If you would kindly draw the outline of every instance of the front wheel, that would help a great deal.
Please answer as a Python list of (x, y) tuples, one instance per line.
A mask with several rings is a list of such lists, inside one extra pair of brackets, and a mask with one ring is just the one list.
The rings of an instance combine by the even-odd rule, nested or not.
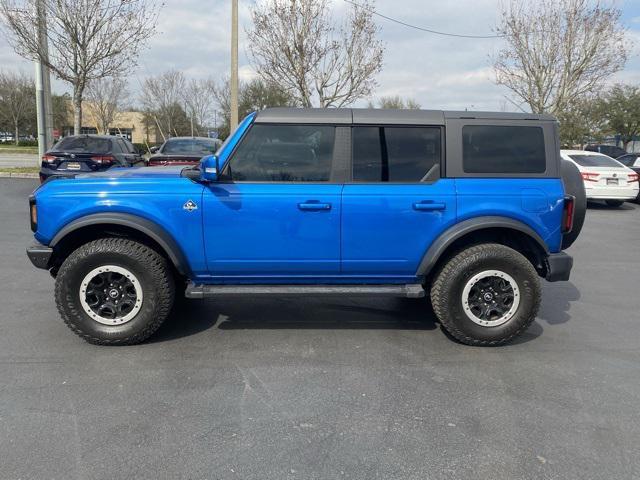
[(78, 248), (64, 261), (56, 277), (55, 296), (57, 307), (66, 324), (77, 334), (90, 343), (105, 345), (120, 345), (140, 343), (155, 332), (167, 317), (173, 304), (175, 289), (173, 275), (165, 258), (145, 245), (125, 238), (103, 238), (88, 243)]
[(467, 345), (488, 346), (504, 344), (524, 332), (535, 319), (540, 303), (541, 290), (537, 273), (529, 261), (519, 252), (500, 244), (483, 244), (467, 248), (448, 260), (436, 275), (431, 290), (431, 299), (434, 310), (441, 324), (454, 338)]

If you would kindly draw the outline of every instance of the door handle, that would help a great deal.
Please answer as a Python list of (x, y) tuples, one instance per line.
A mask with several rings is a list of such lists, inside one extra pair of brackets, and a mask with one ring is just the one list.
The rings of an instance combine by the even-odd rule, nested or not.
[(311, 201), (306, 202), (297, 204), (299, 209), (305, 211), (322, 211), (331, 209), (331, 203), (322, 203)]
[(413, 204), (414, 210), (421, 211), (430, 211), (445, 210), (447, 205), (443, 202), (437, 202), (425, 201), (423, 202), (417, 202)]

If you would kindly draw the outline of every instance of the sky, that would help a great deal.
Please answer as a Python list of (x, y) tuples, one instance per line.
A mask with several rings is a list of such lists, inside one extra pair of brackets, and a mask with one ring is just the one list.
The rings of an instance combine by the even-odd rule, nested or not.
[[(396, 95), (415, 99), (424, 108), (458, 110), (516, 110), (515, 106), (508, 102), (509, 90), (495, 84), (489, 58), (503, 47), (503, 39), (468, 39), (440, 36), (412, 29), (375, 17), (385, 49), (384, 69), (377, 77), (378, 84), (373, 97)], [(188, 77), (198, 78), (211, 77), (217, 79), (228, 75), (230, 64), (230, 0), (166, 0), (158, 21), (158, 33), (149, 43), (129, 77), (129, 86), (134, 98), (145, 78), (171, 68), (181, 70)], [(491, 35), (499, 19), (502, 0), (377, 0), (374, 7), (380, 13), (414, 25), (451, 33), (477, 35)], [(609, 81), (640, 84), (640, 0), (614, 0), (616, 6), (621, 9), (629, 40), (634, 44), (626, 67)], [(251, 27), (250, 10), (256, 0), (239, 0), (240, 34), (240, 79), (250, 79), (255, 75), (248, 56), (245, 29)], [(0, 68), (33, 72), (33, 65), (17, 56), (4, 38), (0, 38)], [(350, 7), (344, 0), (331, 0), (331, 9), (338, 18)], [(53, 88), (57, 94), (69, 90), (69, 86), (54, 79)]]

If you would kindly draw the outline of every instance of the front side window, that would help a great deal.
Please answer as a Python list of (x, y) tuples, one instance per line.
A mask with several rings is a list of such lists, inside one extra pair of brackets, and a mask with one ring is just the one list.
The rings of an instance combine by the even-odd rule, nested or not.
[(424, 180), (432, 169), (439, 167), (441, 155), (441, 133), (439, 128), (435, 127), (354, 127), (353, 132), (353, 180), (357, 182), (419, 182)]
[(462, 128), (463, 146), (463, 169), (465, 173), (490, 174), (521, 174), (544, 173), (546, 169), (546, 160), (543, 130), (541, 127), (516, 126), (476, 125), (467, 125)]
[(257, 124), (252, 127), (234, 154), (226, 173), (234, 181), (297, 182), (324, 182), (330, 180), (335, 136), (335, 126), (299, 125), (269, 125)]

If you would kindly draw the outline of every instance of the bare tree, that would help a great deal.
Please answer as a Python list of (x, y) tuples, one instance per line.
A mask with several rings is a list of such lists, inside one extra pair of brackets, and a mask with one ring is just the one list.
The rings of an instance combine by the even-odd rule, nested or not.
[(152, 119), (152, 123), (159, 131), (163, 138), (174, 136), (187, 133), (188, 127), (185, 131), (185, 125), (188, 121), (183, 105), (184, 95), (187, 83), (183, 74), (176, 70), (169, 70), (155, 77), (150, 77), (145, 80), (140, 100), (147, 115)]
[(5, 72), (0, 72), (0, 117), (2, 117), (3, 123), (10, 125), (13, 129), (15, 136), (15, 144), (19, 144), (20, 128), (32, 118), (35, 114), (35, 86), (33, 81), (30, 77), (23, 73)]
[(96, 123), (96, 127), (99, 134), (109, 134), (110, 125), (112, 124), (118, 112), (122, 110), (123, 104), (126, 100), (128, 96), (127, 86), (126, 81), (120, 78), (105, 78), (94, 80), (88, 84), (86, 99), (90, 102), (86, 105), (92, 115)]
[[(271, 82), (266, 82), (260, 79), (255, 79), (248, 82), (241, 82), (239, 90), (239, 116), (241, 119), (252, 112), (264, 109), (268, 107), (287, 107), (300, 106), (293, 96), (281, 87)], [(230, 132), (230, 87), (229, 80), (225, 79), (220, 84), (215, 86), (214, 95), (218, 108), (222, 115), (222, 123), (219, 127), (219, 134), (221, 138), (226, 138)]]
[(504, 11), (497, 31), (504, 36), (507, 44), (493, 60), (497, 83), (508, 87), (518, 99), (527, 104), (534, 113), (550, 113), (558, 115), (572, 102), (582, 97), (596, 92), (612, 74), (622, 69), (627, 60), (629, 45), (625, 38), (625, 30), (620, 21), (621, 10), (606, 4), (604, 0), (540, 0), (533, 2), (522, 0), (511, 0), (509, 6)]
[(187, 114), (190, 119), (192, 124), (202, 127), (210, 125), (214, 114), (215, 96), (215, 82), (210, 79), (200, 79), (202, 80), (191, 79), (186, 85), (183, 95), (183, 100), (186, 107)]
[(397, 95), (395, 96), (385, 96), (378, 98), (375, 102), (371, 101), (367, 104), (369, 108), (392, 109), (419, 109), (422, 107), (413, 99), (404, 99)]
[(78, 135), (82, 124), (82, 101), (85, 90), (90, 81), (109, 76), (116, 77), (130, 69), (147, 39), (154, 34), (158, 10), (154, 0), (42, 0), (48, 21), (45, 31), (48, 41), (49, 55), (47, 60), (40, 48), (37, 32), (38, 19), (36, 11), (37, 0), (0, 0), (0, 15), (9, 34), (8, 39), (17, 53), (29, 59), (42, 59), (57, 77), (73, 86), (74, 130)]
[(256, 69), (261, 78), (269, 83), (278, 85), (295, 96), (296, 100), (303, 106), (339, 107), (348, 105), (361, 98), (369, 96), (376, 84), (375, 77), (382, 67), (384, 50), (381, 42), (376, 38), (378, 29), (372, 18), (371, 3), (363, 0), (360, 6), (351, 6), (343, 25), (336, 26), (330, 14), (328, 0), (268, 0), (265, 4), (255, 6), (252, 12), (253, 29), (247, 32), (250, 52)]

